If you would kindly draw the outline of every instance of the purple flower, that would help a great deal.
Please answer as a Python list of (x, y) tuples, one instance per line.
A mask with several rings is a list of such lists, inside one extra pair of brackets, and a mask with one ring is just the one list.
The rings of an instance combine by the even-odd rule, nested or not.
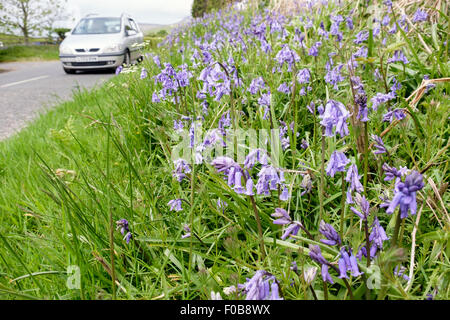
[(147, 78), (148, 74), (147, 70), (144, 68), (143, 67), (141, 71), (140, 78), (141, 80)]
[(360, 181), (361, 176), (358, 175), (358, 170), (356, 165), (352, 164), (349, 168), (347, 172), (347, 175), (345, 180), (350, 183), (350, 189), (359, 193), (361, 193), (364, 189)]
[(293, 50), (292, 51), (286, 43), (282, 48), (277, 54), (275, 58), (278, 62), (282, 68), (285, 63), (288, 64), (288, 71), (290, 72), (292, 71), (292, 67), (294, 63), (299, 61), (301, 59), (300, 58), (297, 53)]
[(189, 166), (188, 162), (183, 159), (179, 159), (175, 161), (174, 160), (175, 169), (173, 172), (173, 177), (175, 177), (176, 178), (178, 182), (180, 182), (186, 177), (185, 173), (190, 173), (191, 171), (190, 164)]
[(421, 174), (416, 171), (414, 171), (406, 177), (404, 182), (400, 182), (396, 184), (395, 189), (395, 194), (386, 211), (387, 214), (392, 214), (398, 205), (400, 208), (400, 217), (403, 219), (407, 217), (409, 211), (413, 215), (415, 215), (417, 210), (416, 192), (420, 190), (424, 187), (423, 178)]
[(386, 122), (392, 122), (394, 118), (394, 116), (397, 120), (401, 120), (405, 118), (406, 117), (404, 113), (403, 109), (399, 108), (392, 111), (388, 111), (387, 113), (383, 115), (383, 121)]
[(247, 190), (253, 185), (246, 185), (246, 188), (242, 187), (242, 178), (246, 179), (245, 178), (243, 169), (232, 159), (228, 157), (221, 156), (212, 161), (212, 165), (219, 171), (217, 172), (222, 172), (225, 174), (228, 185), (237, 193), (240, 194), (247, 192), (248, 193), (252, 191)]
[(344, 172), (345, 170), (346, 165), (350, 162), (347, 158), (343, 152), (335, 151), (334, 151), (328, 163), (326, 170), (327, 175), (331, 176), (333, 178), (336, 173), (337, 172)]
[(256, 94), (261, 90), (262, 90), (266, 88), (265, 83), (262, 77), (258, 77), (258, 78), (253, 79), (248, 89), (247, 89), (250, 93), (254, 95)]
[(116, 221), (117, 229), (121, 228), (120, 229), (121, 234), (124, 235), (123, 241), (124, 240), (126, 240), (126, 242), (128, 245), (132, 237), (131, 231), (130, 233), (129, 228), (129, 224), (127, 220), (126, 219), (122, 219), (118, 221)]
[(117, 67), (115, 73), (115, 75), (119, 75), (122, 71), (123, 70), (123, 66), (121, 65)]
[(152, 95), (152, 102), (155, 103), (159, 103), (161, 101), (157, 93), (155, 91)]
[(324, 78), (326, 82), (332, 85), (336, 91), (338, 88), (337, 84), (345, 80), (345, 77), (342, 76), (341, 73), (340, 73), (343, 66), (343, 64), (339, 64), (339, 65), (335, 67), (326, 74)]
[(320, 248), (318, 245), (311, 245), (310, 243), (309, 247), (310, 251), (309, 254), (310, 258), (320, 264), (321, 264), (322, 268), (322, 278), (324, 282), (328, 282), (332, 284), (334, 283), (328, 271), (331, 264), (322, 256)]
[(389, 239), (386, 234), (384, 228), (381, 226), (377, 217), (375, 217), (374, 221), (371, 227), (371, 232), (369, 236), (369, 241), (373, 243), (377, 248), (381, 250), (383, 247), (383, 242), (389, 240)]
[[(361, 209), (361, 212), (356, 209), (357, 208), (352, 207), (350, 208), (352, 212), (359, 216), (360, 219), (366, 221), (370, 213), (370, 205), (368, 201), (366, 199), (364, 195), (363, 197), (359, 198), (358, 197), (356, 198), (360, 200), (356, 202), (358, 202)], [(358, 193), (357, 196), (359, 196)]]
[(347, 273), (347, 271), (351, 271), (352, 276), (357, 276), (362, 275), (362, 272), (360, 272), (358, 267), (356, 258), (352, 253), (351, 248), (348, 252), (343, 246), (340, 251), (341, 255), (341, 256), (338, 262), (339, 268), (339, 274), (340, 272), (339, 278), (348, 278)]
[(271, 274), (263, 270), (258, 270), (255, 274), (251, 279), (247, 279), (246, 283), (242, 285), (238, 285), (238, 287), (242, 288), (243, 292), (246, 296), (246, 300), (281, 300), (279, 293), (279, 289), (276, 278)]
[(399, 269), (397, 265), (394, 269), (394, 270), (393, 274), (398, 277), (402, 277), (404, 280), (408, 281), (411, 279), (405, 274), (406, 268), (402, 266), (401, 265)]
[(408, 64), (409, 62), (403, 53), (403, 51), (401, 50), (396, 50), (394, 53), (393, 57), (387, 60), (387, 63), (402, 62), (405, 64)]
[(334, 136), (333, 127), (336, 127), (336, 132), (340, 134), (341, 137), (347, 136), (349, 133), (348, 129), (347, 120), (350, 116), (349, 112), (342, 103), (334, 100), (329, 100), (326, 105), (324, 113), (318, 117), (323, 120), (319, 123), (325, 127), (325, 133), (324, 135), (329, 137)]
[(299, 71), (297, 75), (297, 80), (299, 84), (302, 84), (310, 82), (310, 71), (306, 68), (304, 68)]
[(382, 167), (382, 168), (384, 171), (386, 176), (384, 180), (385, 181), (390, 181), (396, 179), (394, 178), (398, 178), (396, 180), (400, 181), (401, 177), (406, 174), (407, 170), (407, 168), (405, 167), (401, 167), (400, 169), (394, 168), (396, 167), (391, 167), (386, 163), (384, 163)]
[(291, 88), (285, 83), (283, 83), (278, 87), (277, 91), (285, 94), (289, 94), (291, 92)]
[(413, 20), (411, 20), (415, 23), (425, 21), (427, 20), (428, 16), (427, 12), (418, 8), (413, 17)]
[(161, 69), (162, 68), (160, 60), (158, 55), (154, 55), (156, 56), (153, 56), (153, 60), (156, 65)]
[(181, 206), (181, 204), (182, 200), (180, 199), (169, 200), (168, 204), (170, 207), (170, 211), (174, 211), (178, 212), (183, 210)]
[(333, 227), (332, 225), (326, 223), (322, 220), (319, 227), (319, 232), (327, 238), (328, 239), (321, 239), (320, 241), (325, 244), (332, 246), (341, 244), (341, 239), (339, 235)]
[(268, 160), (267, 153), (265, 150), (261, 149), (255, 149), (249, 153), (246, 158), (244, 163), (244, 167), (248, 169), (252, 169), (254, 165), (258, 162), (262, 164), (262, 165), (266, 165), (268, 164)]
[(362, 31), (361, 31), (356, 35), (356, 39), (354, 41), (355, 44), (359, 44), (367, 40), (369, 36), (369, 32), (364, 30)]
[(277, 186), (284, 182), (284, 177), (281, 171), (279, 176), (278, 170), (273, 167), (269, 165), (263, 166), (258, 174), (258, 181), (256, 185), (257, 193), (258, 194), (270, 195), (270, 191), (277, 190)]
[(375, 148), (378, 149), (373, 152), (376, 154), (382, 154), (387, 152), (386, 148), (383, 141), (379, 136), (372, 134), (372, 138), (375, 142)]
[(126, 219), (122, 219), (117, 221), (116, 220), (117, 229), (121, 228), (120, 229), (121, 234), (124, 235), (126, 230), (127, 233), (129, 230), (129, 223)]
[(184, 235), (183, 234), (181, 238), (183, 239), (188, 238), (191, 236), (191, 231), (190, 227), (186, 224), (183, 227), (183, 229), (186, 233)]
[(371, 99), (372, 105), (372, 109), (376, 111), (378, 108), (378, 106), (382, 104), (395, 98), (395, 95), (391, 92), (387, 94), (379, 93), (378, 93), (373, 97)]
[(279, 219), (274, 220), (273, 223), (279, 225), (286, 225), (291, 223), (292, 221), (289, 215), (285, 209), (280, 208), (276, 208), (275, 211), (275, 213), (271, 214), (271, 216)]

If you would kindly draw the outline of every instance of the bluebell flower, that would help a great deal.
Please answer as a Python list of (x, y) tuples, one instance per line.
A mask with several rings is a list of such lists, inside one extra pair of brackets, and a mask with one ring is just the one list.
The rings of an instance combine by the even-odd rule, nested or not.
[(400, 182), (396, 184), (395, 189), (395, 194), (386, 211), (387, 214), (392, 214), (398, 205), (400, 208), (400, 217), (403, 219), (407, 217), (409, 211), (413, 215), (415, 215), (417, 210), (416, 192), (420, 190), (424, 187), (423, 178), (421, 174), (416, 171), (414, 171), (406, 177), (404, 182)]
[(175, 169), (173, 172), (173, 177), (175, 177), (176, 178), (178, 182), (180, 182), (186, 177), (186, 173), (190, 173), (191, 171), (191, 169), (189, 163), (183, 159), (179, 159), (175, 161), (174, 162)]
[(352, 253), (351, 249), (350, 248), (348, 252), (343, 246), (340, 251), (341, 255), (341, 256), (338, 262), (339, 268), (339, 274), (340, 272), (339, 278), (348, 278), (347, 273), (347, 271), (351, 271), (352, 276), (358, 277), (356, 276), (362, 275), (362, 272), (360, 272), (358, 267), (356, 258)]
[(305, 68), (299, 71), (297, 75), (297, 80), (299, 84), (302, 84), (310, 82), (310, 73), (309, 69)]
[(405, 56), (402, 50), (396, 50), (391, 58), (387, 60), (387, 63), (401, 62), (405, 64), (408, 64), (409, 62), (407, 58)]
[(250, 93), (254, 95), (256, 94), (261, 90), (265, 89), (266, 87), (265, 83), (262, 77), (258, 77), (258, 78), (253, 79), (248, 89), (247, 89)]
[(361, 209), (361, 211), (358, 210), (354, 207), (350, 207), (351, 211), (357, 215), (358, 215), (361, 220), (366, 221), (370, 213), (370, 205), (368, 201), (366, 200), (365, 196), (363, 196), (359, 198), (357, 196), (357, 201)]
[(364, 30), (362, 30), (357, 34), (355, 39), (354, 42), (355, 44), (359, 44), (367, 40), (369, 36), (369, 32)]
[(281, 93), (288, 94), (291, 92), (291, 88), (285, 83), (281, 83), (277, 90), (277, 91)]
[(372, 105), (372, 109), (376, 111), (378, 108), (378, 106), (391, 100), (395, 98), (395, 94), (394, 94), (391, 92), (387, 94), (379, 93), (378, 92), (375, 96), (371, 98)]
[(382, 139), (382, 138), (376, 135), (372, 134), (371, 136), (372, 138), (375, 142), (375, 146), (376, 150), (373, 152), (376, 154), (382, 154), (387, 152), (386, 148)]
[(399, 108), (398, 109), (390, 110), (385, 114), (383, 116), (383, 121), (386, 122), (391, 122), (395, 119), (400, 120), (404, 119), (406, 116), (403, 110), (404, 109)]
[(346, 165), (350, 162), (347, 158), (343, 152), (335, 151), (332, 154), (327, 166), (326, 171), (327, 175), (331, 176), (333, 178), (336, 173), (337, 172), (344, 172), (345, 170)]
[(242, 289), (242, 293), (246, 295), (246, 300), (280, 300), (282, 299), (279, 294), (279, 289), (276, 278), (271, 274), (263, 270), (258, 270), (252, 278), (248, 279), (245, 284), (237, 286)]
[(325, 223), (322, 219), (319, 226), (319, 232), (327, 238), (325, 239), (321, 239), (320, 241), (325, 244), (332, 246), (337, 245), (341, 245), (341, 239), (339, 235), (333, 227), (332, 225)]
[(407, 173), (407, 168), (405, 167), (400, 167), (400, 169), (394, 168), (396, 167), (391, 167), (386, 163), (384, 163), (382, 167), (383, 170), (386, 176), (384, 180), (385, 181), (390, 181), (395, 179), (398, 181), (400, 181), (401, 177)]
[(328, 282), (332, 284), (334, 283), (329, 272), (329, 268), (331, 265), (323, 256), (321, 252), (320, 247), (317, 245), (311, 245), (310, 243), (309, 247), (310, 251), (309, 254), (310, 258), (320, 264), (321, 264), (321, 270), (322, 278), (324, 282)]
[(293, 50), (291, 50), (289, 46), (286, 43), (282, 48), (277, 54), (275, 58), (280, 65), (281, 68), (284, 64), (288, 64), (288, 71), (291, 72), (292, 70), (292, 66), (297, 62), (301, 59), (300, 58), (297, 53)]
[(411, 279), (405, 274), (406, 268), (402, 266), (401, 265), (399, 269), (397, 265), (394, 269), (394, 270), (393, 274), (398, 277), (402, 277), (404, 280), (408, 281)]
[(124, 235), (123, 241), (124, 239), (128, 245), (132, 237), (132, 235), (129, 229), (129, 224), (127, 220), (126, 219), (122, 219), (117, 221), (116, 220), (117, 229), (121, 228), (120, 229), (121, 234)]
[(261, 149), (254, 149), (249, 153), (245, 159), (244, 166), (244, 167), (248, 169), (252, 169), (256, 163), (257, 162), (258, 162), (263, 165), (267, 165), (268, 163), (268, 158), (267, 153), (265, 150)]
[(336, 135), (333, 132), (333, 128), (335, 128), (337, 133), (339, 133), (341, 137), (347, 136), (349, 133), (348, 129), (347, 120), (350, 116), (349, 112), (342, 103), (334, 100), (329, 100), (326, 105), (324, 113), (319, 116), (322, 120), (320, 124), (325, 127), (325, 131), (324, 135), (330, 137)]
[(143, 67), (141, 71), (140, 78), (141, 80), (147, 78), (148, 74), (146, 69), (144, 68)]
[(347, 172), (346, 178), (345, 180), (350, 183), (350, 189), (359, 193), (361, 193), (364, 189), (364, 188), (360, 182), (361, 175), (358, 175), (358, 169), (356, 165), (352, 164), (349, 168)]
[(258, 174), (258, 180), (256, 185), (257, 193), (258, 194), (270, 195), (270, 191), (278, 190), (277, 186), (284, 182), (284, 177), (282, 172), (278, 173), (278, 170), (273, 167), (269, 165), (263, 165), (263, 166)]
[(191, 231), (190, 227), (186, 224), (183, 227), (184, 232), (185, 230), (185, 234), (181, 236), (182, 239), (189, 238), (191, 235)]
[(121, 65), (117, 67), (115, 73), (115, 75), (119, 75), (122, 71), (123, 70), (123, 66)]
[(181, 204), (182, 200), (180, 199), (169, 200), (168, 204), (170, 207), (170, 211), (174, 211), (178, 212), (183, 210), (181, 206)]
[(326, 82), (332, 85), (333, 85), (334, 89), (337, 90), (338, 90), (338, 83), (339, 83), (345, 80), (345, 76), (344, 78), (341, 74), (341, 70), (343, 66), (343, 64), (341, 64), (335, 67), (326, 74), (324, 78)]
[(414, 23), (426, 21), (428, 17), (428, 16), (427, 12), (419, 8), (418, 8), (413, 17), (413, 20), (412, 20)]

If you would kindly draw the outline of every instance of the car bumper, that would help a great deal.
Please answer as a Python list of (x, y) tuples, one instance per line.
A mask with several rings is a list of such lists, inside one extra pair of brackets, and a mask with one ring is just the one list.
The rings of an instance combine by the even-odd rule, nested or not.
[(118, 53), (116, 54), (110, 54), (88, 55), (60, 55), (59, 57), (61, 62), (66, 69), (93, 69), (112, 68), (116, 68), (124, 63), (124, 53)]

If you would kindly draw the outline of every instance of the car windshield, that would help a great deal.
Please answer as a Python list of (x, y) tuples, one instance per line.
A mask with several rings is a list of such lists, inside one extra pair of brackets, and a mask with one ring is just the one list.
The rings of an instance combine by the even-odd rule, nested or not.
[(119, 33), (121, 29), (121, 18), (86, 18), (81, 20), (72, 33), (73, 34), (104, 34)]

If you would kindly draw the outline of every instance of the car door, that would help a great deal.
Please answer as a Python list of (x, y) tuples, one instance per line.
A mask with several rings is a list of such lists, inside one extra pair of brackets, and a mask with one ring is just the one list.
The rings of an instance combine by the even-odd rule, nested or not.
[(128, 30), (127, 34), (128, 34), (127, 38), (128, 38), (130, 44), (128, 46), (130, 50), (131, 60), (134, 61), (139, 58), (140, 52), (139, 54), (139, 49), (136, 45), (143, 42), (143, 36), (134, 20), (130, 18), (127, 19), (126, 27)]

